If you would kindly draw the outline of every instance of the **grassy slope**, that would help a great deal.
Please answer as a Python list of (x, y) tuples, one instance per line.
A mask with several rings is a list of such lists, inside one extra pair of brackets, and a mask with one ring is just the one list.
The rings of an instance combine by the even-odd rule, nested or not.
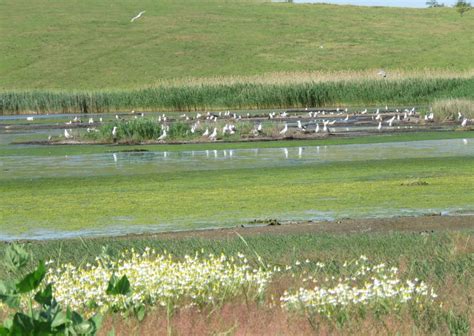
[[(410, 70), (427, 68), (461, 70), (472, 68), (472, 55), (474, 43), (474, 21), (470, 12), (461, 18), (453, 9), (407, 9), (320, 5), (297, 5), (250, 2), (145, 0), (135, 2), (123, 1), (39, 1), (7, 0), (0, 3), (0, 71), (2, 79), (0, 89), (37, 89), (52, 88), (69, 89), (132, 88), (152, 84), (162, 79), (181, 77), (198, 77), (260, 74), (279, 71), (308, 71), (357, 70), (385, 68)], [(144, 17), (132, 24), (128, 20), (140, 10), (146, 10)]]
[[(129, 218), (127, 225), (165, 224), (173, 223), (181, 228), (231, 225), (254, 218), (294, 218), (308, 210), (330, 212), (337, 216), (358, 216), (385, 209), (425, 209), (468, 207), (474, 203), (472, 169), (474, 157), (428, 159), (394, 160), (325, 164), (265, 169), (231, 169), (219, 171), (181, 172), (165, 174), (141, 171), (132, 176), (108, 176), (80, 178), (66, 178), (14, 179), (2, 181), (0, 188), (2, 199), (0, 210), (3, 231), (16, 233), (36, 228), (76, 230), (97, 228), (119, 222), (121, 218)], [(430, 184), (426, 186), (401, 186), (402, 183), (419, 177)]]

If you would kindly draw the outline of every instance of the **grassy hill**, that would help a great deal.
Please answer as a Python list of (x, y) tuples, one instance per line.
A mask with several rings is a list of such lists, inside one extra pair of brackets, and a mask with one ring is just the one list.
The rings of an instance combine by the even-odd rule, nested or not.
[[(472, 69), (472, 56), (474, 52), (474, 16), (469, 13), (462, 18), (451, 8), (418, 9), (378, 8), (348, 6), (285, 4), (253, 1), (167, 0), (141, 0), (137, 1), (113, 0), (95, 1), (5, 0), (0, 2), (0, 90), (60, 89), (65, 90), (126, 89), (142, 88), (175, 78), (229, 76), (249, 76), (279, 72), (327, 72), (344, 70), (353, 71), (403, 70), (407, 72), (428, 69), (461, 72)], [(142, 18), (132, 23), (129, 19), (142, 10), (147, 10)]]

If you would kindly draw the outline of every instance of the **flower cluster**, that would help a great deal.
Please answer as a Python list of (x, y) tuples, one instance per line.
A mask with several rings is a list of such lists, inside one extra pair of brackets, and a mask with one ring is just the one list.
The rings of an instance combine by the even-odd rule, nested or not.
[[(292, 292), (286, 291), (280, 299), (282, 307), (288, 310), (304, 311), (312, 313), (317, 313), (329, 318), (338, 310), (360, 306), (372, 306), (382, 303), (386, 307), (397, 309), (407, 302), (423, 303), (432, 301), (437, 295), (425, 283), (417, 279), (403, 281), (398, 278), (398, 269), (394, 267), (388, 268), (385, 264), (371, 265), (364, 255), (354, 262), (346, 263), (342, 266), (342, 272), (347, 275), (337, 280), (333, 277), (324, 279), (324, 283), (311, 289), (301, 288)], [(318, 283), (315, 276), (309, 275), (303, 279), (303, 283)]]
[[(104, 312), (110, 309), (117, 310), (123, 310), (142, 305), (159, 305), (168, 307), (175, 307), (179, 305), (201, 305), (218, 303), (241, 294), (250, 297), (258, 298), (262, 296), (272, 275), (271, 271), (251, 267), (245, 257), (241, 254), (235, 257), (196, 254), (178, 260), (170, 254), (159, 254), (148, 248), (142, 253), (137, 253), (133, 251), (123, 253), (119, 259), (115, 261), (109, 258), (97, 258), (97, 263), (93, 265), (88, 264), (81, 268), (68, 264), (49, 271), (46, 279), (48, 283), (52, 283), (56, 300), (63, 306), (68, 306), (76, 310), (92, 313), (97, 311)], [(107, 295), (106, 291), (109, 280), (114, 275), (121, 278), (125, 274), (130, 283), (131, 289), (129, 295)]]

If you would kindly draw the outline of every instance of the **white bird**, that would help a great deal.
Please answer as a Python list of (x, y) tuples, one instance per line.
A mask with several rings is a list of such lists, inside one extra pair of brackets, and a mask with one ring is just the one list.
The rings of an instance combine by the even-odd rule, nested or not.
[(349, 114), (347, 114), (344, 120), (344, 121), (348, 121), (349, 119)]
[(209, 134), (209, 130), (207, 127), (205, 131), (203, 134), (203, 136), (208, 136)]
[(263, 128), (261, 123), (260, 122), (257, 128), (257, 132), (260, 133), (262, 132)]
[(68, 130), (66, 129), (64, 129), (64, 136), (67, 140), (68, 139), (72, 138), (72, 136)]
[(319, 123), (317, 123), (316, 126), (315, 133), (319, 133), (320, 129)]
[(380, 121), (377, 129), (380, 131), (381, 129), (382, 131), (382, 122)]
[(102, 116), (101, 118), (100, 116), (99, 120), (102, 124), (103, 121)]
[(209, 135), (209, 139), (214, 140), (216, 139), (217, 135), (217, 128), (214, 128), (213, 132), (211, 132), (213, 133)]
[(158, 136), (158, 140), (163, 140), (167, 137), (167, 133), (166, 129), (163, 129), (163, 131), (161, 135), (160, 136), (159, 138)]
[(386, 72), (382, 69), (378, 72), (378, 76), (379, 75), (384, 78), (388, 77), (387, 76)]
[(117, 154), (115, 153), (113, 153), (113, 157), (115, 163), (116, 162), (118, 161)]
[(136, 15), (136, 16), (132, 18), (130, 22), (133, 22), (141, 17), (146, 11), (141, 11), (141, 12)]
[(329, 121), (323, 120), (323, 132), (329, 132), (327, 125), (329, 124)]
[(300, 120), (299, 121), (298, 119), (297, 124), (298, 129), (302, 130), (303, 129), (302, 124)]
[(284, 127), (280, 132), (281, 135), (287, 134), (286, 133), (288, 130), (288, 126), (286, 122)]
[(392, 125), (396, 118), (396, 116), (393, 116), (392, 118), (385, 122), (390, 126), (391, 128), (392, 126)]
[(367, 113), (367, 109), (366, 109), (362, 111), (361, 110), (361, 114), (366, 114)]
[(464, 118), (461, 124), (462, 127), (466, 127), (467, 125), (468, 119), (466, 118)]
[(112, 136), (115, 138), (117, 134), (117, 128), (118, 127), (114, 126), (112, 132)]
[(93, 124), (94, 122), (93, 118), (89, 118), (88, 122), (89, 124)]
[(34, 117), (27, 117), (26, 120), (29, 121), (33, 121), (34, 119)]
[(222, 130), (222, 134), (225, 135), (227, 131), (231, 130), (229, 129), (229, 125), (227, 124), (226, 123)]
[(462, 120), (463, 119), (463, 115), (459, 112), (458, 113), (458, 120)]

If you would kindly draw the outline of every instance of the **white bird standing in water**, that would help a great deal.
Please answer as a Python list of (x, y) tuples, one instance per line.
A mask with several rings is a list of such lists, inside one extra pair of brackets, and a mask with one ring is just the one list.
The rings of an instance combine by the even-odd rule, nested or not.
[(302, 130), (303, 128), (302, 124), (300, 120), (299, 121), (298, 119), (297, 124), (298, 129)]
[(286, 122), (284, 127), (280, 132), (281, 135), (287, 134), (286, 133), (288, 130), (288, 126)]
[(329, 121), (325, 120), (323, 120), (323, 132), (329, 132), (328, 127), (327, 127), (329, 123)]
[(393, 116), (392, 118), (385, 122), (390, 126), (391, 128), (392, 126), (392, 125), (396, 118), (396, 116)]
[(319, 123), (316, 123), (316, 126), (315, 133), (319, 133), (320, 129)]
[(136, 15), (136, 16), (132, 18), (130, 22), (133, 22), (141, 17), (146, 11), (141, 11), (141, 12)]
[(72, 136), (68, 130), (66, 129), (64, 129), (64, 136), (67, 140), (68, 139), (72, 138)]

